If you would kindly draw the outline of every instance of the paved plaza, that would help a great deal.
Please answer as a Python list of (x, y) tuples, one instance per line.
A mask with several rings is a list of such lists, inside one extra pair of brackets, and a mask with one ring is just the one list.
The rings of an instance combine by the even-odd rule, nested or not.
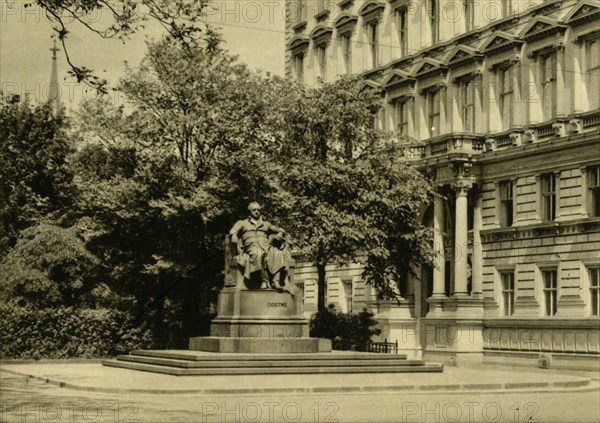
[(246, 376), (190, 376), (180, 377), (104, 367), (98, 362), (71, 362), (47, 361), (36, 363), (3, 363), (0, 367), (0, 421), (7, 422), (425, 422), (597, 422), (600, 415), (599, 374), (595, 372), (548, 370), (502, 367), (462, 368), (445, 366), (443, 374), (394, 374), (348, 375), (338, 374)]

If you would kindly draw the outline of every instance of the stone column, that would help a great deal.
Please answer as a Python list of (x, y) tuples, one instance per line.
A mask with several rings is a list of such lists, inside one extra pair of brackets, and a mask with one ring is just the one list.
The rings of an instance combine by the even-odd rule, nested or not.
[(443, 235), (444, 225), (444, 200), (440, 194), (436, 193), (434, 197), (434, 217), (433, 221), (434, 229), (434, 250), (436, 254), (435, 265), (433, 269), (433, 289), (432, 298), (441, 298), (446, 297), (445, 288), (445, 266), (444, 243)]
[(482, 246), (480, 233), (482, 225), (482, 216), (481, 211), (482, 203), (481, 196), (477, 195), (474, 208), (473, 225), (473, 244), (472, 267), (472, 295), (478, 297), (482, 297)]
[(470, 184), (460, 181), (455, 186), (456, 195), (455, 232), (455, 241), (456, 253), (454, 269), (454, 296), (467, 296), (467, 273), (468, 269), (467, 256), (467, 246), (468, 234), (467, 215), (468, 211), (467, 202), (467, 196)]

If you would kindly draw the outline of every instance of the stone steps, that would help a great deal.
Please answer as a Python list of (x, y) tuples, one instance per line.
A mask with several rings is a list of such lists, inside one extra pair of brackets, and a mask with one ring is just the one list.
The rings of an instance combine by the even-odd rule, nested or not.
[(402, 355), (394, 355), (367, 353), (340, 353), (336, 352), (319, 354), (238, 354), (192, 353), (185, 351), (161, 351), (153, 350), (143, 351), (137, 350), (128, 355), (119, 356), (113, 360), (103, 361), (102, 365), (134, 370), (181, 376), (188, 375), (232, 375), (281, 374), (370, 373), (439, 372), (443, 372), (443, 366), (426, 364), (419, 360), (408, 360)]
[(358, 352), (344, 352), (310, 353), (289, 353), (285, 354), (281, 353), (258, 354), (242, 353), (217, 353), (183, 350), (132, 350), (129, 355), (153, 357), (167, 358), (191, 361), (216, 361), (229, 360), (258, 361), (262, 360), (266, 361), (291, 360), (354, 360), (372, 360), (376, 358), (379, 360), (406, 360), (407, 354), (381, 354)]

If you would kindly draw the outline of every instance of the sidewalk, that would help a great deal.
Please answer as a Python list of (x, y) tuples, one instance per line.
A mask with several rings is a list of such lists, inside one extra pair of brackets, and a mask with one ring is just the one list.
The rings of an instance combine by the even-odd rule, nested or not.
[(108, 393), (117, 393), (221, 395), (276, 394), (281, 395), (350, 393), (437, 392), (478, 392), (482, 391), (501, 392), (524, 390), (528, 392), (547, 392), (588, 389), (597, 384), (590, 382), (594, 377), (593, 373), (569, 374), (526, 368), (487, 368), (462, 368), (446, 366), (442, 373), (371, 374), (367, 375), (353, 374), (262, 375), (245, 375), (239, 376), (234, 374), (225, 376), (172, 376), (103, 366), (96, 362), (85, 362), (46, 361), (38, 363), (0, 363), (0, 371), (34, 378), (58, 386), (73, 390)]

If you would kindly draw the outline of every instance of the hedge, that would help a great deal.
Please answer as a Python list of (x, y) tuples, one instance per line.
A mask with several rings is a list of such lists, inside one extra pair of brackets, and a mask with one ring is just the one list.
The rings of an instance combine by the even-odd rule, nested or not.
[(123, 312), (114, 310), (67, 307), (37, 308), (29, 304), (21, 305), (14, 302), (0, 303), (0, 358), (28, 359), (92, 358), (113, 356), (127, 352), (133, 349), (144, 347), (149, 343), (149, 336), (133, 326), (129, 315)]

